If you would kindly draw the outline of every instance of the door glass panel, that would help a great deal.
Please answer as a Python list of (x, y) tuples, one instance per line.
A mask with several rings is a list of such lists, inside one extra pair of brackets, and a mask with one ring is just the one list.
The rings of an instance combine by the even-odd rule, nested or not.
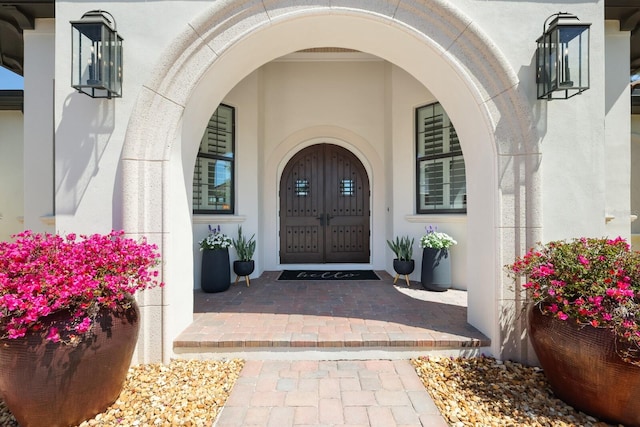
[(299, 197), (305, 197), (309, 195), (309, 191), (310, 187), (308, 180), (304, 179), (297, 179), (295, 182), (295, 195)]
[(350, 179), (342, 179), (340, 182), (340, 187), (339, 191), (341, 196), (355, 196), (355, 185), (354, 180)]

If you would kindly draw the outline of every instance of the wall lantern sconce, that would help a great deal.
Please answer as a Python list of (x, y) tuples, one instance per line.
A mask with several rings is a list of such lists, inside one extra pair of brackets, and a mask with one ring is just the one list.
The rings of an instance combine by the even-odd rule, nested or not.
[(84, 93), (93, 98), (109, 98), (122, 96), (122, 76), (123, 72), (122, 39), (117, 33), (115, 20), (109, 12), (98, 10), (86, 12), (79, 20), (70, 22), (72, 27), (72, 70), (71, 75), (72, 81), (71, 85), (80, 92)]
[(555, 99), (567, 99), (589, 89), (589, 29), (592, 24), (580, 22), (577, 16), (567, 13), (559, 12), (548, 17), (543, 24), (543, 33), (537, 41), (536, 63), (537, 77), (537, 98), (550, 100)]

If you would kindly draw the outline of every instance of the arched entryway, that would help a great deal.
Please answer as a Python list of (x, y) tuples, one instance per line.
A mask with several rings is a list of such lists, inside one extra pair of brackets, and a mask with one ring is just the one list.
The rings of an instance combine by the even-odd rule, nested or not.
[[(140, 360), (156, 359), (159, 347), (165, 361), (172, 357), (172, 341), (192, 319), (191, 216), (188, 193), (194, 159), (202, 130), (214, 109), (240, 80), (267, 62), (286, 54), (310, 47), (335, 46), (367, 52), (398, 66), (432, 91), (454, 121), (467, 161), (468, 199), (468, 227), (474, 234), (468, 245), (469, 309), (469, 321), (492, 339), (493, 354), (521, 359), (526, 351), (521, 326), (516, 319), (515, 297), (502, 273), (502, 264), (539, 239), (540, 223), (538, 212), (540, 192), (536, 140), (528, 100), (518, 87), (517, 74), (482, 29), (446, 0), (423, 2), (369, 1), (345, 8), (280, 0), (271, 2), (212, 3), (210, 10), (191, 22), (166, 51), (160, 64), (140, 93), (129, 123), (122, 158), (123, 228), (160, 243), (166, 261), (162, 267), (162, 278), (167, 284), (160, 297), (154, 296), (144, 306), (154, 321), (144, 325), (138, 349), (153, 349), (150, 357), (141, 351)], [(273, 224), (277, 223), (268, 211), (261, 213), (262, 245), (276, 241)], [(266, 177), (260, 197), (267, 198), (276, 193), (273, 169), (256, 171)], [(373, 245), (384, 248), (385, 233), (378, 232)], [(390, 201), (377, 200), (381, 205), (377, 212), (386, 212)], [(404, 214), (407, 221), (413, 221), (410, 210)]]
[(327, 143), (312, 145), (300, 151), (287, 164), (281, 177), (279, 194), (280, 202), (280, 264), (315, 263), (369, 263), (370, 198), (369, 181), (365, 168), (354, 154), (342, 147)]

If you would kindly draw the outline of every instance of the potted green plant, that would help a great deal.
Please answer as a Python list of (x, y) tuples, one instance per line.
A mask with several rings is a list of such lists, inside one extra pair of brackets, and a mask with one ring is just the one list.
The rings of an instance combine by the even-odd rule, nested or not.
[(400, 237), (396, 236), (395, 240), (387, 240), (388, 245), (395, 255), (395, 259), (393, 261), (393, 267), (396, 274), (394, 280), (394, 285), (397, 281), (399, 275), (404, 275), (407, 285), (410, 286), (408, 275), (412, 273), (415, 267), (415, 262), (413, 258), (413, 247), (415, 239), (404, 236)]
[(242, 226), (239, 226), (237, 239), (233, 239), (233, 245), (237, 253), (238, 259), (233, 262), (233, 269), (236, 276), (235, 284), (237, 284), (239, 277), (244, 276), (247, 286), (251, 285), (249, 277), (255, 268), (255, 264), (253, 257), (256, 246), (256, 241), (254, 240), (255, 234), (253, 234), (248, 240), (242, 231)]
[(451, 286), (451, 268), (449, 256), (449, 248), (457, 243), (451, 236), (446, 233), (438, 231), (436, 227), (429, 226), (420, 240), (420, 246), (423, 250), (421, 269), (421, 284), (426, 290), (441, 292), (448, 290)]
[(228, 248), (232, 247), (232, 239), (221, 231), (221, 226), (213, 227), (209, 226), (209, 234), (199, 242), (200, 248), (202, 252), (201, 277), (201, 289), (205, 292), (212, 293), (225, 291), (229, 289), (230, 285), (230, 261)]
[(637, 392), (640, 388), (640, 253), (631, 250), (629, 244), (622, 238), (579, 238), (571, 240), (561, 240), (538, 245), (506, 267), (508, 272), (526, 291), (525, 302), (528, 334), (536, 354), (554, 393), (575, 408), (609, 422), (631, 426), (640, 426), (640, 406), (637, 402)]
[(162, 285), (158, 282), (155, 267), (160, 260), (156, 245), (124, 237), (124, 231), (114, 231), (105, 235), (96, 234), (89, 236), (42, 234), (26, 231), (14, 236), (12, 242), (0, 242), (0, 395), (20, 425), (35, 427), (57, 425), (76, 425), (104, 410), (115, 401), (122, 389), (137, 341), (140, 313), (133, 296), (136, 292)]

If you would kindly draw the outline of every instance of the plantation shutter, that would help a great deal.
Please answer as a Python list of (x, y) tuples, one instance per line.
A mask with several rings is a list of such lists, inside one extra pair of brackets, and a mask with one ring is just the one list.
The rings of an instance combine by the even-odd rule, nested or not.
[(464, 161), (458, 137), (453, 124), (440, 104), (436, 103), (421, 107), (416, 110), (417, 194), (417, 207), (418, 213), (451, 212), (466, 212), (466, 181)]

